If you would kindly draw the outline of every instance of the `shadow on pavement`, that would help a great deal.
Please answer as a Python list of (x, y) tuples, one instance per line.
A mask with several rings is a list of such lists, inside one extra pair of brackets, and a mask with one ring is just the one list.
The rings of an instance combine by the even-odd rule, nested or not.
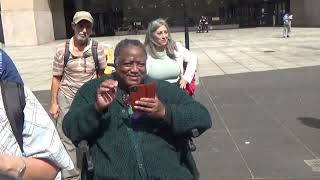
[(320, 119), (311, 117), (298, 117), (300, 118), (296, 118), (301, 121), (301, 123), (309, 127), (320, 129)]
[(39, 101), (42, 105), (43, 107), (47, 112), (48, 114), (49, 110), (50, 100), (51, 99), (50, 90), (44, 90), (40, 91), (33, 91), (33, 92)]

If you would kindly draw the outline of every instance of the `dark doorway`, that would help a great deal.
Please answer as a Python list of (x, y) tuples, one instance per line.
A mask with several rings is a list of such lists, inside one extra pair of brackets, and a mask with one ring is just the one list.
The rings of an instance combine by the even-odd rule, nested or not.
[(254, 2), (240, 2), (239, 7), (239, 23), (240, 27), (256, 27), (257, 25), (257, 18), (258, 14), (257, 11), (258, 3)]
[(72, 20), (73, 22), (73, 17), (76, 11), (89, 11), (94, 19), (94, 23), (93, 32), (92, 36), (110, 36), (115, 35), (115, 31), (116, 31), (122, 26), (123, 22), (123, 12), (122, 8), (119, 3), (115, 3), (107, 1), (96, 1), (98, 2), (86, 1), (64, 0), (64, 9), (66, 25), (67, 34), (67, 38), (71, 38), (73, 35), (73, 31), (71, 26)]
[(289, 3), (291, 1), (287, 0), (270, 0), (266, 1), (259, 3), (258, 10), (260, 11), (258, 16), (259, 20), (258, 25), (261, 26), (277, 26), (282, 25), (282, 17), (284, 13), (282, 12), (287, 11), (288, 11), (290, 6)]
[(116, 31), (122, 26), (123, 22), (122, 23), (123, 15), (123, 11), (118, 9), (112, 10), (114, 9), (109, 9), (102, 12), (100, 12), (92, 13), (95, 23), (94, 28), (94, 36), (114, 36)]
[(270, 26), (278, 26), (282, 25), (282, 20), (283, 12), (285, 11), (289, 11), (290, 7), (290, 1), (288, 0), (240, 0), (239, 5), (239, 23), (240, 27), (249, 27)]
[(66, 28), (66, 32), (67, 38), (71, 38), (73, 35), (73, 31), (71, 26), (72, 20), (73, 22), (73, 17), (76, 11), (75, 6), (75, 2), (72, 0), (64, 0), (64, 10), (65, 18)]

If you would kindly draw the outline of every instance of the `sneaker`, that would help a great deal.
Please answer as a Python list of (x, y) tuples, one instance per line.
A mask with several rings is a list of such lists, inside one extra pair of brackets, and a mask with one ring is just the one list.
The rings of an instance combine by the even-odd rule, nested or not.
[(287, 35), (287, 39), (288, 38), (291, 36)]

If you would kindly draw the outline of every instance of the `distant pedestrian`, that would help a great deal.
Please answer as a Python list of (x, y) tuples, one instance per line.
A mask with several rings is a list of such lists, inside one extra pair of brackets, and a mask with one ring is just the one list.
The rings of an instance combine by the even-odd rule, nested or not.
[(291, 22), (293, 15), (290, 15), (288, 12), (284, 14), (283, 19), (283, 38), (288, 38), (290, 37), (291, 27)]
[[(50, 114), (53, 119), (57, 121), (57, 128), (60, 138), (62, 139), (63, 143), (76, 166), (76, 148), (68, 138), (64, 134), (62, 130), (62, 121), (65, 114), (67, 113), (75, 95), (78, 90), (84, 83), (101, 75), (102, 75), (104, 70), (107, 65), (103, 46), (90, 38), (93, 28), (93, 23), (94, 21), (90, 13), (85, 11), (80, 11), (75, 13), (72, 24), (74, 35), (70, 40), (58, 46), (53, 63), (53, 75), (51, 89), (51, 97)], [(73, 170), (75, 171), (62, 172), (65, 179), (79, 179), (79, 170)]]
[(204, 19), (202, 15), (201, 18), (200, 17), (197, 30), (198, 34), (199, 32), (203, 32), (203, 29)]
[(198, 28), (197, 32), (205, 32), (205, 30), (208, 34), (208, 25), (209, 27), (208, 18), (205, 16), (201, 16), (200, 20), (199, 21)]
[(207, 15), (205, 18), (205, 27), (207, 34), (209, 30), (209, 21)]

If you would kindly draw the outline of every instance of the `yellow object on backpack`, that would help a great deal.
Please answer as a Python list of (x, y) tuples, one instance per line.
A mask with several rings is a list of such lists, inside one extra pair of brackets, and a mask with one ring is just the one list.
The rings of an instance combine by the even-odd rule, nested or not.
[(104, 52), (106, 56), (107, 66), (104, 71), (104, 74), (110, 74), (115, 71), (114, 64), (114, 47), (112, 45), (108, 44), (103, 44), (104, 48)]

